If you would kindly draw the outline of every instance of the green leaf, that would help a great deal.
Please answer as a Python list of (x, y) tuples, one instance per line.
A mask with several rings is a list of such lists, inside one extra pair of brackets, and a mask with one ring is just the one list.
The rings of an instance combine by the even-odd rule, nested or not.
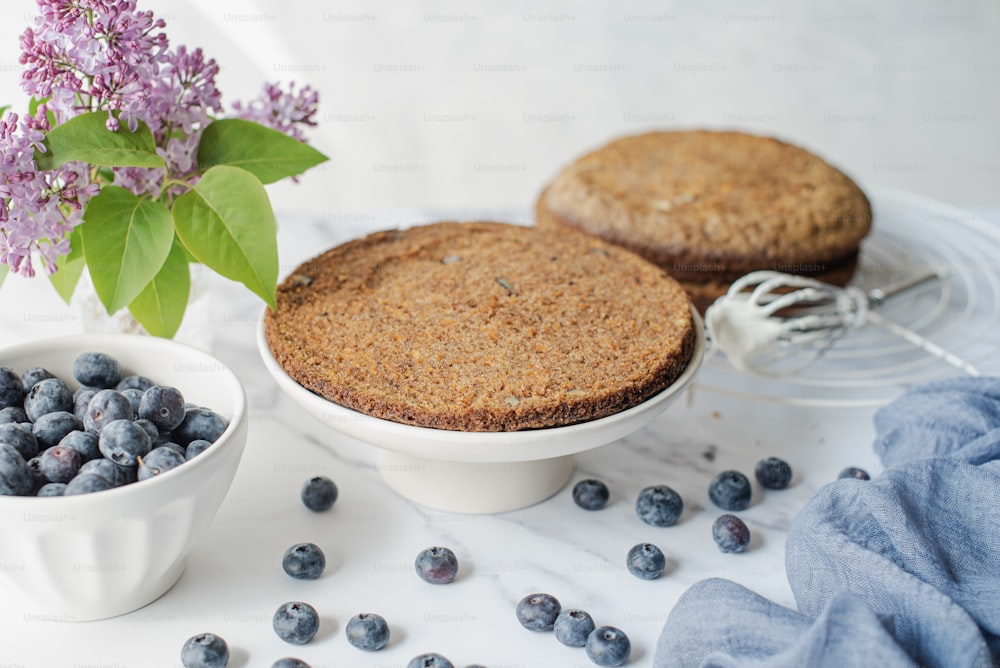
[[(48, 103), (51, 99), (51, 97), (47, 97), (43, 99), (40, 99), (33, 96), (29, 101), (28, 112), (30, 116), (34, 117), (37, 113), (38, 107), (44, 103)], [(54, 126), (56, 123), (55, 114), (49, 109), (47, 109), (46, 116), (50, 126)]]
[(80, 161), (105, 166), (163, 167), (165, 163), (163, 159), (157, 154), (154, 139), (149, 127), (140, 122), (135, 132), (129, 131), (125, 122), (117, 132), (109, 131), (106, 126), (108, 114), (105, 110), (79, 115), (55, 127), (47, 133), (44, 141), (46, 152), (35, 151), (36, 164), (40, 170), (49, 170), (71, 161)]
[(69, 304), (83, 270), (87, 266), (83, 251), (82, 226), (78, 225), (72, 231), (69, 238), (71, 248), (69, 254), (58, 259), (56, 265), (58, 270), (48, 278), (63, 301)]
[(87, 203), (82, 230), (84, 254), (97, 295), (109, 313), (113, 313), (129, 304), (159, 271), (171, 249), (174, 235), (170, 212), (164, 205), (149, 199), (140, 199), (126, 189), (114, 186), (107, 186)]
[(0, 264), (0, 285), (1, 287), (5, 279), (9, 273), (10, 267), (6, 264)]
[(151, 335), (170, 338), (175, 335), (183, 319), (190, 292), (190, 274), (186, 252), (180, 242), (175, 240), (167, 257), (160, 270), (129, 305), (129, 310), (133, 316)]
[(197, 158), (200, 169), (207, 170), (216, 165), (228, 165), (242, 168), (252, 173), (263, 183), (271, 183), (286, 177), (299, 174), (314, 166), (328, 160), (326, 156), (308, 145), (286, 134), (250, 121), (239, 119), (223, 119), (212, 122), (205, 128), (199, 141)]
[(177, 234), (187, 250), (200, 262), (224, 277), (240, 282), (267, 302), (272, 308), (276, 306), (275, 297), (278, 269), (276, 226), (270, 202), (262, 183), (252, 173), (239, 168), (220, 165), (207, 170), (194, 188), (176, 199), (173, 206), (173, 218)]
[(1, 118), (5, 112), (10, 109), (10, 105), (2, 105), (4, 106), (0, 106), (0, 116)]

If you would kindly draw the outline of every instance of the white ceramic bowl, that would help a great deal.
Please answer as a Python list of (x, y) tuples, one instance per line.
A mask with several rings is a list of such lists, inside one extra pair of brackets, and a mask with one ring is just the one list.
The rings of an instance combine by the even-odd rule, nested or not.
[(230, 425), (216, 443), (194, 459), (160, 476), (109, 490), (89, 494), (47, 498), (0, 496), (0, 587), (16, 598), (25, 615), (38, 615), (40, 619), (78, 621), (99, 619), (120, 615), (146, 605), (166, 592), (181, 576), (186, 556), (211, 522), (231, 484), (245, 446), (247, 434), (247, 403), (244, 389), (234, 373), (213, 356), (170, 340), (130, 335), (85, 335), (41, 340), (0, 350), (0, 364), (20, 373), (30, 366), (43, 366), (74, 389), (79, 386), (72, 377), (72, 363), (81, 352), (102, 351), (118, 359), (125, 374), (138, 373), (157, 383), (177, 387), (187, 401), (208, 407), (227, 419)]
[(258, 346), (266, 367), (282, 390), (299, 405), (325, 425), (355, 439), (381, 448), (378, 469), (386, 483), (399, 494), (421, 505), (448, 511), (468, 513), (494, 513), (522, 508), (546, 499), (564, 486), (573, 471), (573, 454), (611, 443), (640, 428), (656, 417), (678, 397), (694, 376), (702, 361), (705, 348), (705, 337), (701, 317), (692, 309), (697, 338), (694, 353), (688, 367), (672, 385), (640, 404), (607, 417), (561, 427), (507, 432), (461, 432), (413, 426), (369, 416), (332, 402), (301, 386), (282, 369), (273, 356), (267, 343), (262, 320), (258, 328)]

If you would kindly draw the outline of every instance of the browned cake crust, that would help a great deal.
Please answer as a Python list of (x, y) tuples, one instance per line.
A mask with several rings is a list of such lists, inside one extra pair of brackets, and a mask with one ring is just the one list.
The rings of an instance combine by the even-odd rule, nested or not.
[(641, 402), (670, 385), (689, 364), (695, 340), (690, 304), (682, 288), (662, 270), (625, 250), (586, 236), (498, 223), (445, 223), (375, 233), (329, 250), (297, 268), (278, 288), (276, 310), (266, 313), (265, 330), (270, 349), (281, 366), (296, 382), (336, 403), (381, 418), (425, 427), (469, 431), (507, 431), (564, 425), (606, 416)]
[(770, 269), (844, 283), (852, 276), (859, 244), (870, 230), (872, 214), (868, 199), (851, 179), (818, 157), (798, 147), (770, 138), (734, 132), (681, 131), (651, 133), (621, 138), (578, 159), (563, 170), (543, 192), (536, 203), (536, 223), (543, 227), (570, 227), (633, 250), (663, 268), (691, 290), (695, 301), (721, 294), (734, 279), (757, 269)]

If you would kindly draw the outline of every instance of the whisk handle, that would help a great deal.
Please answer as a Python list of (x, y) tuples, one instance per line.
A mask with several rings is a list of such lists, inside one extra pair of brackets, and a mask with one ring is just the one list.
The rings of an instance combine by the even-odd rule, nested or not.
[(979, 376), (980, 372), (975, 367), (953, 353), (948, 351), (937, 344), (911, 330), (883, 317), (877, 312), (869, 311), (867, 315), (868, 321), (879, 326), (967, 373), (971, 376)]

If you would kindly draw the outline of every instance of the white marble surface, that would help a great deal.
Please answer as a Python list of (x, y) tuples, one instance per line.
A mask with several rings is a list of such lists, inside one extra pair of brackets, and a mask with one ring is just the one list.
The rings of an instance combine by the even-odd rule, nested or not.
[[(381, 481), (374, 449), (339, 435), (303, 413), (277, 390), (256, 351), (254, 332), (262, 308), (258, 300), (235, 284), (214, 278), (216, 355), (235, 370), (248, 389), (251, 409), (249, 442), (236, 481), (209, 531), (190, 555), (186, 572), (171, 591), (147, 607), (118, 619), (76, 624), (32, 616), (0, 597), (0, 667), (179, 667), (179, 649), (185, 638), (208, 629), (225, 637), (233, 649), (233, 667), (266, 666), (281, 656), (296, 655), (315, 666), (400, 667), (418, 653), (438, 650), (460, 666), (476, 662), (491, 666), (589, 666), (584, 651), (563, 647), (549, 634), (530, 633), (519, 626), (512, 611), (520, 597), (539, 590), (554, 594), (565, 606), (587, 609), (599, 624), (619, 625), (634, 641), (630, 666), (650, 666), (661, 627), (674, 602), (691, 583), (706, 577), (728, 577), (783, 603), (794, 604), (783, 570), (784, 535), (791, 519), (811, 494), (849, 464), (879, 471), (870, 446), (872, 409), (799, 406), (716, 393), (699, 385), (646, 428), (618, 442), (578, 455), (573, 481), (592, 476), (605, 480), (613, 491), (609, 507), (596, 513), (576, 509), (567, 489), (535, 507), (493, 516), (453, 514), (419, 508), (394, 495)], [(741, 555), (721, 554), (711, 540), (710, 525), (719, 512), (707, 499), (707, 485), (714, 473), (731, 467), (751, 474), (754, 462), (770, 454), (786, 458), (796, 471), (790, 490), (765, 493), (755, 482), (752, 506), (742, 514), (754, 535), (750, 551)], [(335, 216), (279, 216), (282, 274), (322, 249), (368, 230), (434, 219), (438, 214), (395, 213)], [(0, 292), (0, 345), (77, 329), (79, 324), (46, 283), (12, 277)], [(320, 636), (304, 648), (286, 645), (271, 632), (270, 616), (281, 602), (298, 599), (314, 604), (322, 616)], [(646, 527), (634, 514), (634, 500), (642, 486), (671, 484), (687, 505), (679, 525), (669, 528)], [(392, 626), (392, 641), (382, 652), (366, 654), (349, 646), (343, 634), (347, 619), (362, 610), (383, 614)], [(447, 586), (426, 585), (412, 572), (413, 557), (431, 544), (452, 547), (462, 563), (458, 580)], [(328, 570), (317, 582), (292, 581), (280, 570), (282, 551), (300, 541), (316, 541), (328, 555)], [(657, 581), (641, 581), (626, 571), (623, 558), (633, 544), (649, 541), (661, 546), (669, 559), (668, 571)], [(316, 474), (330, 475), (340, 487), (340, 499), (327, 514), (308, 513), (297, 498), (303, 481)]]

